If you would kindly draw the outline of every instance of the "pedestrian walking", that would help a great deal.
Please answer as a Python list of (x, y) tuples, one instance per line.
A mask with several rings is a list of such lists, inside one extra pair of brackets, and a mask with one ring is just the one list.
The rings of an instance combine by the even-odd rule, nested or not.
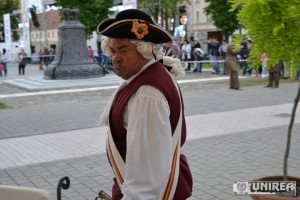
[[(191, 196), (192, 190), (192, 177), (187, 160), (180, 150), (186, 139), (186, 132), (185, 117), (183, 111), (183, 100), (177, 83), (170, 73), (174, 71), (175, 75), (181, 70), (168, 70), (163, 66), (164, 60), (164, 52), (160, 44), (169, 42), (173, 39), (169, 32), (155, 25), (150, 16), (138, 9), (128, 9), (118, 13), (114, 19), (107, 19), (100, 23), (97, 29), (98, 33), (108, 37), (102, 43), (103, 52), (112, 58), (113, 67), (117, 75), (121, 77), (124, 81), (109, 100), (101, 118), (101, 125), (107, 125), (109, 129), (107, 143), (107, 151), (109, 160), (115, 175), (112, 191), (113, 200), (128, 199), (165, 199), (184, 200)], [(169, 60), (173, 60), (180, 64), (179, 59), (168, 57)], [(177, 65), (172, 68), (179, 69), (182, 67)]]

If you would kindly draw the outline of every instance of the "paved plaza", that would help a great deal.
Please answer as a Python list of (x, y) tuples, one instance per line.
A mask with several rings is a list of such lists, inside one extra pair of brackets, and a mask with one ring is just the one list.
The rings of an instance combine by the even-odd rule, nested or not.
[[(0, 101), (7, 103), (11, 108), (0, 110), (0, 184), (41, 188), (50, 191), (53, 199), (56, 199), (56, 189), (59, 178), (66, 176), (70, 177), (71, 185), (69, 189), (62, 191), (62, 200), (80, 200), (95, 199), (100, 189), (110, 193), (111, 189), (113, 173), (107, 160), (105, 150), (106, 128), (98, 126), (100, 116), (107, 100), (120, 80), (113, 74), (97, 79), (69, 81), (43, 81), (43, 72), (38, 70), (37, 65), (28, 65), (26, 76), (17, 76), (17, 66), (10, 65), (8, 77), (0, 77)], [(219, 81), (229, 81), (227, 76), (217, 76), (206, 72), (202, 74), (189, 73), (184, 77), (177, 78), (184, 97), (188, 136), (183, 152), (187, 156), (193, 175), (194, 184), (193, 195), (189, 200), (196, 200), (251, 199), (247, 196), (243, 197), (233, 196), (232, 186), (235, 181), (250, 181), (260, 176), (279, 175), (283, 174), (283, 159), (287, 132), (294, 100), (300, 83), (291, 83), (281, 84), (278, 89), (265, 88), (261, 86), (244, 87), (240, 90), (230, 90), (226, 84), (215, 84)], [(293, 129), (292, 141), (289, 162), (289, 175), (300, 176), (300, 117), (300, 112), (298, 108)]]

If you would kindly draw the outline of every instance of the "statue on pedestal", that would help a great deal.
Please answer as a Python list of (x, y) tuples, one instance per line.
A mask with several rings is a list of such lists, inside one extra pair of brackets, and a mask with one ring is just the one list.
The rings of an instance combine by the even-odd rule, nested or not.
[(44, 79), (59, 79), (57, 80), (72, 79), (95, 78), (104, 76), (107, 72), (100, 66), (93, 61), (89, 55), (86, 40), (85, 26), (78, 21), (79, 10), (75, 9), (63, 9), (64, 18), (64, 22), (58, 27), (58, 43), (56, 51), (55, 58), (51, 63), (44, 71)]

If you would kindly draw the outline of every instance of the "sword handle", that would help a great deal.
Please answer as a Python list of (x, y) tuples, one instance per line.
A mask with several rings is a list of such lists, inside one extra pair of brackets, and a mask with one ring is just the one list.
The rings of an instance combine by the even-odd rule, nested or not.
[(98, 197), (99, 195), (100, 199), (105, 200), (112, 200), (112, 198), (106, 193), (102, 190), (98, 193)]

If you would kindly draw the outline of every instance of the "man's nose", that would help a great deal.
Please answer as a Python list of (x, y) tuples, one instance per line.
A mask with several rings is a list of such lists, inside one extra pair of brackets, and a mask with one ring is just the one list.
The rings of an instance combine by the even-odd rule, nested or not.
[(112, 55), (112, 62), (116, 64), (120, 62), (121, 60), (121, 56), (120, 55), (116, 53), (113, 57)]

